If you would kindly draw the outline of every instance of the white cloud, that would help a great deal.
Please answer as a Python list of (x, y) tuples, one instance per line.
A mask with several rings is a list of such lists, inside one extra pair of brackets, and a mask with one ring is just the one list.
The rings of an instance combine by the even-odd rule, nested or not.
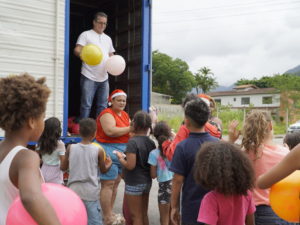
[(217, 0), (213, 1), (205, 0), (188, 0), (188, 4), (182, 4), (182, 1), (176, 0), (161, 0), (154, 1), (153, 14), (153, 49), (156, 49), (175, 58), (180, 58), (186, 61), (193, 72), (204, 66), (209, 67), (214, 73), (219, 84), (224, 85), (229, 85), (242, 78), (246, 78), (250, 79), (254, 77), (258, 78), (265, 75), (272, 75), (276, 73), (282, 73), (291, 68), (300, 64), (300, 47), (299, 43), (300, 37), (300, 19), (298, 13), (300, 9), (300, 2), (277, 0), (263, 0), (259, 1), (255, 0), (244, 2), (229, 0)]

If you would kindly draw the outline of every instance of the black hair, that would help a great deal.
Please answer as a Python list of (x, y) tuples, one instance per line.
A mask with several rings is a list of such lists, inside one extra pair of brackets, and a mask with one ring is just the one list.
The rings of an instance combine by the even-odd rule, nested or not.
[(51, 117), (46, 120), (45, 121), (45, 126), (42, 134), (38, 142), (39, 153), (42, 155), (47, 154), (52, 154), (55, 149), (56, 149), (58, 145), (58, 141), (60, 138), (62, 130), (61, 128), (61, 124), (58, 118), (54, 117)]
[(86, 138), (93, 136), (95, 133), (97, 128), (95, 119), (90, 118), (83, 118), (85, 119), (81, 119), (79, 123), (79, 132), (81, 136), (81, 137)]
[(133, 118), (132, 123), (134, 131), (134, 132), (143, 131), (147, 131), (149, 128), (152, 133), (152, 122), (151, 118), (149, 114), (143, 111), (140, 111), (136, 112)]
[(154, 137), (157, 139), (158, 143), (158, 147), (160, 150), (162, 157), (165, 158), (165, 156), (163, 152), (162, 143), (167, 140), (171, 138), (172, 136), (171, 128), (169, 126), (165, 121), (159, 121), (155, 126), (153, 132)]
[(240, 148), (235, 145), (226, 142), (221, 141), (217, 142), (208, 142), (204, 143), (199, 151), (196, 156), (196, 159), (194, 167), (194, 177), (196, 182), (197, 182), (205, 188), (212, 190), (215, 190), (222, 194), (227, 195), (247, 195), (247, 191), (254, 187), (254, 170), (251, 162), (247, 156)]
[(199, 98), (198, 99), (192, 100), (187, 103), (185, 107), (184, 113), (186, 118), (190, 120), (192, 125), (196, 128), (202, 128), (208, 120), (210, 115), (210, 110), (208, 106), (204, 101)]
[(300, 143), (300, 132), (298, 131), (299, 132), (290, 133), (286, 134), (286, 135), (283, 142), (287, 144), (290, 150), (291, 150), (297, 145)]

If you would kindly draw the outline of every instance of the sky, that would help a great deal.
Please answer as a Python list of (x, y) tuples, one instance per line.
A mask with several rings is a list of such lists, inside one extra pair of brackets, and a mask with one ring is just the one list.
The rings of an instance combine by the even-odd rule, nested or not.
[(191, 71), (194, 73), (203, 66), (210, 68), (219, 84), (226, 86), (230, 85), (242, 78), (248, 79), (259, 78), (263, 76), (271, 76), (278, 73), (283, 73), (292, 68), (297, 67), (300, 63), (300, 0), (246, 0), (242, 1), (236, 0), (153, 0), (152, 3), (152, 49), (165, 53), (174, 58), (179, 58), (187, 62)]

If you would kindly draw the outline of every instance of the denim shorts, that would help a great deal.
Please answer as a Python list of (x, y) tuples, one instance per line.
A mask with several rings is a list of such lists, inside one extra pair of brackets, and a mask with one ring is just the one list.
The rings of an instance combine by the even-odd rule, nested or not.
[(102, 216), (102, 214), (100, 206), (99, 201), (90, 201), (82, 200), (85, 206), (87, 213), (88, 221), (88, 225), (103, 225)]
[(110, 156), (110, 157), (112, 161), (112, 165), (110, 169), (105, 173), (100, 173), (100, 180), (115, 180), (118, 176), (118, 175), (122, 173), (122, 167), (116, 155), (116, 154), (113, 153), (114, 150), (116, 150), (120, 152), (124, 152), (126, 147), (126, 144), (120, 143), (104, 143), (96, 142), (98, 143), (103, 147), (106, 153), (106, 155)]
[(266, 205), (258, 205), (257, 207), (256, 205), (255, 218), (255, 224), (258, 225), (299, 225), (299, 223), (294, 223), (288, 222), (278, 217), (274, 212), (270, 206)]
[(147, 183), (145, 184), (129, 185), (126, 184), (125, 187), (125, 193), (128, 195), (133, 195), (140, 196), (138, 195), (148, 194), (150, 191), (152, 184), (153, 183)]

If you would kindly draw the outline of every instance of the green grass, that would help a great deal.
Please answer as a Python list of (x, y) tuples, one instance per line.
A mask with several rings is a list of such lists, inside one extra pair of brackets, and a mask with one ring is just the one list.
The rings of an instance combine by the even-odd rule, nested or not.
[[(235, 110), (237, 111), (229, 110), (224, 110), (220, 112), (219, 112), (218, 116), (222, 121), (222, 126), (223, 130), (222, 131), (223, 135), (227, 135), (228, 133), (228, 125), (230, 121), (234, 120), (238, 120), (239, 124), (238, 129), (240, 129), (241, 130), (243, 126), (243, 122), (244, 114), (243, 110)], [(169, 116), (166, 114), (159, 113), (158, 118), (159, 121), (163, 120), (167, 122), (170, 127), (176, 132), (177, 132), (184, 119), (183, 115)], [(279, 122), (273, 122), (274, 135), (275, 134), (285, 134), (286, 130), (285, 123)]]

